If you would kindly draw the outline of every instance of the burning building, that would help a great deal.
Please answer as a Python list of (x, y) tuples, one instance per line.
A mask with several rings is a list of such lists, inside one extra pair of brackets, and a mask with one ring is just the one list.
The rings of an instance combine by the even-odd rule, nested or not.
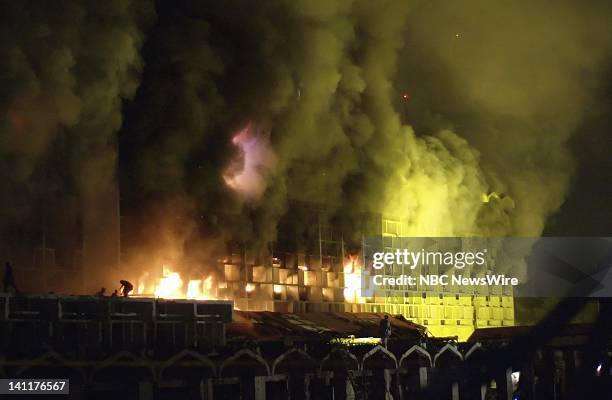
[[(135, 284), (134, 296), (173, 299), (209, 299), (232, 300), (237, 310), (304, 313), (302, 312), (349, 312), (386, 313), (403, 316), (409, 320), (427, 327), (432, 334), (439, 336), (457, 336), (464, 340), (476, 328), (491, 326), (508, 326), (514, 324), (514, 309), (512, 292), (497, 286), (485, 287), (429, 285), (415, 288), (381, 287), (366, 297), (362, 283), (362, 273), (366, 264), (361, 246), (344, 238), (340, 230), (328, 221), (324, 208), (306, 204), (293, 204), (294, 208), (300, 215), (298, 219), (307, 227), (297, 235), (291, 230), (296, 218), (294, 213), (281, 220), (277, 242), (269, 243), (262, 249), (248, 248), (234, 242), (225, 244), (225, 254), (219, 253), (205, 265), (185, 266), (171, 257), (165, 260), (150, 256), (135, 268), (108, 265), (103, 276), (91, 276), (86, 273), (91, 268), (83, 264), (64, 266), (54, 258), (55, 250), (47, 243), (45, 264), (35, 259), (32, 264), (20, 264), (18, 279), (25, 290), (42, 292), (53, 291), (68, 293), (91, 293), (103, 286), (112, 289), (120, 277), (125, 277)], [(405, 235), (407, 223), (381, 215), (370, 215), (362, 217), (371, 236), (383, 238), (388, 248), (398, 248), (397, 239)], [(395, 266), (388, 275), (400, 275), (407, 272)], [(29, 280), (23, 279), (28, 275), (34, 276)], [(74, 254), (82, 254), (77, 247)], [(129, 226), (123, 226), (123, 230), (129, 231)], [(122, 247), (118, 239), (117, 248)]]
[[(24, 291), (95, 293), (102, 285), (111, 291), (120, 279), (130, 279), (141, 296), (231, 299), (239, 309), (285, 311), (374, 311), (396, 313), (428, 326), (434, 334), (466, 336), (475, 327), (510, 325), (514, 319), (510, 293), (469, 291), (401, 290), (362, 297), (359, 276), (363, 267), (359, 237), (444, 236), (541, 236), (549, 217), (559, 210), (569, 190), (575, 165), (570, 142), (601, 95), (610, 48), (606, 6), (566, 3), (551, 11), (549, 3), (511, 8), (487, 4), (484, 20), (463, 17), (479, 14), (470, 6), (447, 3), (409, 7), (399, 0), (380, 6), (367, 1), (330, 2), (328, 7), (307, 2), (225, 2), (210, 6), (188, 1), (180, 4), (146, 1), (80, 4), (67, 0), (62, 7), (4, 4), (1, 77), (5, 89), (1, 104), (0, 177), (8, 195), (0, 197), (0, 250), (14, 263), (17, 280)], [(322, 207), (293, 207), (297, 201)]]
[[(325, 312), (386, 313), (397, 315), (424, 326), (435, 336), (455, 336), (465, 340), (476, 328), (514, 325), (514, 307), (511, 287), (503, 286), (463, 286), (419, 285), (415, 287), (382, 286), (367, 292), (361, 277), (367, 266), (361, 242), (356, 245), (344, 239), (339, 229), (327, 222), (324, 209), (306, 204), (295, 204), (294, 208), (302, 214), (299, 219), (309, 227), (298, 237), (292, 236), (290, 230), (295, 215), (286, 218), (279, 226), (279, 240), (258, 251), (239, 246), (227, 246), (227, 253), (205, 268), (188, 272), (181, 265), (150, 266), (139, 278), (136, 285), (138, 295), (171, 298), (212, 299), (233, 299), (236, 309), (247, 311), (266, 311), (290, 313)], [(399, 248), (398, 240), (405, 234), (406, 222), (380, 215), (363, 216), (370, 235), (381, 238), (388, 249)], [(397, 276), (410, 272), (395, 265), (387, 274)], [(470, 268), (462, 270), (463, 276), (471, 276)], [(463, 246), (468, 239), (459, 239), (459, 246)]]

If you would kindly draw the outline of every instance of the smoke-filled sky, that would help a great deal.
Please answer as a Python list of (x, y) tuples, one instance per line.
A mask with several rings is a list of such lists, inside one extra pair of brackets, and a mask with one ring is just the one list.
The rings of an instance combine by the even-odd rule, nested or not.
[(608, 1), (391, 1), (339, 0), (107, 1), (62, 0), (48, 4), (36, 1), (2, 2), (0, 16), (0, 178), (6, 194), (1, 198), (3, 231), (37, 220), (42, 199), (65, 192), (78, 196), (84, 211), (120, 183), (123, 217), (130, 222), (129, 237), (141, 245), (185, 251), (185, 244), (222, 238), (255, 245), (275, 240), (278, 221), (291, 212), (293, 201), (324, 205), (331, 221), (349, 237), (361, 234), (363, 214), (382, 213), (408, 220), (408, 235), (475, 235), (608, 234), (598, 221), (610, 216), (609, 188), (610, 76), (612, 45), (612, 4)]

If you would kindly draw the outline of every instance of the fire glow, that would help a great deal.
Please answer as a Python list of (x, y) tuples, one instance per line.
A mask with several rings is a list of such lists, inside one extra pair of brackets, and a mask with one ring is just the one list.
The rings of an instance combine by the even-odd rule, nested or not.
[[(266, 291), (260, 289), (258, 284), (242, 281), (242, 289), (232, 294), (227, 293), (228, 283), (223, 279), (218, 279), (212, 274), (200, 277), (190, 274), (190, 278), (167, 265), (162, 265), (161, 274), (157, 275), (150, 270), (141, 275), (137, 282), (135, 297), (152, 297), (168, 299), (215, 300), (215, 299), (236, 300), (243, 297), (258, 298), (265, 295)], [(366, 298), (362, 296), (362, 270), (358, 256), (349, 256), (342, 269), (343, 280), (342, 289), (344, 303), (365, 303)], [(296, 285), (273, 283), (271, 287), (270, 296), (277, 300), (284, 300)], [(310, 274), (315, 272), (305, 267), (293, 272), (303, 271), (303, 285), (308, 286), (316, 283), (310, 281)]]
[(343, 292), (345, 300), (350, 303), (364, 303), (366, 299), (361, 296), (362, 283), (361, 276), (361, 268), (358, 263), (358, 256), (350, 256), (344, 266), (344, 282), (345, 288)]
[(148, 293), (153, 293), (155, 297), (169, 299), (185, 299), (204, 300), (215, 299), (214, 290), (214, 280), (212, 276), (201, 279), (192, 279), (185, 282), (179, 273), (173, 270), (166, 265), (162, 265), (162, 275), (154, 284), (149, 284), (150, 280), (150, 274), (146, 273), (142, 275), (137, 284), (137, 295), (144, 296), (147, 292), (147, 288), (152, 290)]
[(250, 122), (249, 124), (233, 136), (232, 143), (240, 149), (240, 153), (233, 161), (223, 176), (226, 184), (241, 195), (244, 199), (252, 201), (259, 199), (265, 190), (268, 175), (272, 171), (276, 164), (277, 159), (272, 149), (268, 138), (257, 130)]

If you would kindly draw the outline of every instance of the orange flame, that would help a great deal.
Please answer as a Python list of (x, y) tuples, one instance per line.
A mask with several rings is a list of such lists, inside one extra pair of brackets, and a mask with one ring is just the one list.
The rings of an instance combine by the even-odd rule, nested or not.
[(171, 272), (164, 264), (163, 269), (163, 276), (161, 279), (154, 292), (156, 297), (169, 298), (178, 298), (182, 297), (182, 290), (183, 282), (180, 276), (177, 272)]
[(358, 257), (350, 255), (343, 268), (344, 274), (344, 285), (345, 287), (343, 291), (345, 301), (352, 303), (364, 303), (366, 299), (361, 296), (362, 283), (361, 274), (361, 267), (358, 263)]
[(155, 297), (170, 299), (190, 299), (203, 300), (215, 298), (214, 287), (214, 280), (213, 276), (209, 276), (203, 279), (194, 279), (188, 280), (186, 285), (184, 285), (184, 280), (178, 272), (174, 271), (166, 265), (162, 265), (162, 277), (152, 285), (146, 285), (149, 280), (150, 273), (146, 272), (139, 278), (137, 288), (137, 294), (142, 296), (147, 294), (147, 288), (151, 289)]

